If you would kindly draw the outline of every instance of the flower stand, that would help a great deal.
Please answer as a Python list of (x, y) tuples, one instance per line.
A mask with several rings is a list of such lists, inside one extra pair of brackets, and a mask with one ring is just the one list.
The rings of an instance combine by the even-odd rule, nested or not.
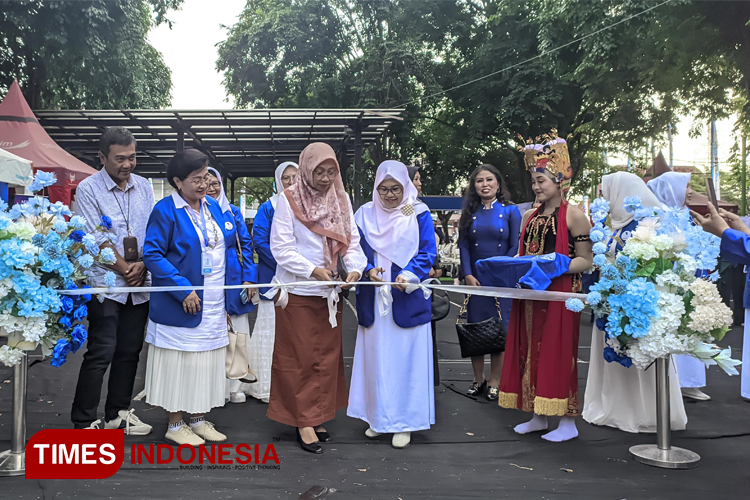
[(24, 457), (26, 442), (26, 409), (28, 362), (28, 356), (24, 351), (22, 361), (14, 366), (13, 395), (13, 422), (11, 442), (11, 449), (6, 451), (0, 452), (0, 476), (13, 476), (24, 475), (25, 471), (25, 457)]
[(669, 356), (656, 359), (657, 435), (657, 444), (636, 445), (629, 449), (631, 457), (638, 462), (657, 467), (673, 469), (690, 469), (698, 466), (701, 458), (697, 453), (681, 448), (671, 446), (670, 404), (669, 383)]

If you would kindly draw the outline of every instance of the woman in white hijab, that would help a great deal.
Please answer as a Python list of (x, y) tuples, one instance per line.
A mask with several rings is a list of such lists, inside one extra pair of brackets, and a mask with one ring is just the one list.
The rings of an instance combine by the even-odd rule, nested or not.
[[(656, 394), (655, 369), (644, 371), (631, 366), (627, 368), (616, 361), (606, 362), (604, 356), (604, 332), (594, 324), (592, 334), (589, 369), (587, 379), (582, 417), (591, 424), (608, 426), (634, 433), (656, 431)], [(610, 204), (611, 223), (614, 234), (608, 245), (612, 254), (622, 249), (613, 236), (626, 240), (637, 225), (633, 214), (626, 211), (623, 206), (625, 197), (639, 196), (643, 206), (659, 207), (660, 203), (638, 176), (624, 171), (602, 177), (602, 195)], [(670, 364), (670, 402), (672, 430), (684, 430), (687, 422), (684, 404), (679, 391), (679, 384), (674, 367)]]
[[(265, 403), (269, 403), (271, 379), (271, 372), (275, 339), (275, 312), (273, 300), (267, 298), (262, 295), (269, 289), (263, 288), (259, 290), (258, 311), (252, 335), (248, 343), (248, 358), (250, 364), (254, 369), (259, 382), (252, 384), (242, 384), (240, 388), (242, 392)], [(260, 206), (253, 223), (253, 247), (258, 256), (258, 267), (259, 283), (271, 283), (276, 271), (276, 263), (270, 250), (270, 239), (271, 227), (278, 199), (281, 192), (292, 184), (298, 171), (298, 164), (291, 162), (284, 162), (277, 167), (275, 172), (274, 195)]]
[(368, 260), (364, 279), (375, 282), (398, 282), (393, 286), (357, 286), (357, 309), (359, 325), (354, 358), (347, 415), (363, 420), (370, 425), (365, 434), (368, 438), (377, 439), (382, 433), (393, 433), (392, 446), (402, 448), (410, 444), (411, 432), (429, 429), (435, 422), (430, 299), (415, 284), (427, 279), (437, 254), (434, 227), (428, 208), (416, 199), (418, 194), (403, 163), (386, 160), (377, 170), (372, 201), (360, 208), (354, 217), (361, 234), (360, 243)]
[[(691, 173), (667, 172), (649, 181), (648, 186), (662, 204), (671, 208), (681, 208), (685, 206)], [(673, 359), (678, 373), (683, 396), (697, 400), (711, 400), (709, 396), (699, 389), (706, 386), (706, 366), (698, 359), (688, 355), (675, 355)]]

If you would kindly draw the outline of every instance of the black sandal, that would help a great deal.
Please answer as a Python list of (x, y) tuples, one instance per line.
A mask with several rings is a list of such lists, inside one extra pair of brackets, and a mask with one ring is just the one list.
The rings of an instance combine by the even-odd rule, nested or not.
[(499, 396), (499, 389), (496, 387), (489, 386), (487, 390), (486, 397), (487, 401), (494, 401), (498, 400)]
[(487, 382), (487, 380), (484, 380), (481, 385), (478, 385), (477, 382), (473, 382), (471, 386), (467, 391), (467, 395), (471, 396), (475, 396), (479, 395), (486, 390)]

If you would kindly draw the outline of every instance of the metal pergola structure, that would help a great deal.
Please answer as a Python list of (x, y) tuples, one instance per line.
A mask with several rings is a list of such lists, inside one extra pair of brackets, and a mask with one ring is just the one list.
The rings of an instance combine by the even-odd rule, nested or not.
[(40, 123), (57, 144), (72, 154), (92, 165), (98, 165), (99, 136), (107, 127), (122, 126), (130, 130), (137, 139), (137, 173), (146, 177), (164, 177), (166, 165), (175, 152), (187, 147), (199, 148), (210, 157), (212, 164), (233, 187), (235, 179), (242, 177), (272, 177), (277, 165), (285, 161), (297, 162), (300, 153), (310, 142), (326, 142), (336, 150), (343, 171), (353, 163), (356, 171), (360, 171), (363, 149), (383, 135), (394, 121), (401, 120), (402, 109), (252, 109), (248, 110), (41, 110), (34, 111)]

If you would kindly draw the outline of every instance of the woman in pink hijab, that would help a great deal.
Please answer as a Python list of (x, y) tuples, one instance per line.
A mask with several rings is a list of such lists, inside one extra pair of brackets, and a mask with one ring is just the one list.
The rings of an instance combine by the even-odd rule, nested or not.
[[(268, 418), (297, 428), (297, 440), (304, 451), (323, 453), (320, 441), (327, 442), (332, 439), (322, 424), (334, 418), (336, 411), (347, 406), (347, 392), (344, 374), (342, 343), (340, 287), (322, 283), (318, 286), (302, 285), (281, 288), (276, 300), (276, 322)], [(326, 282), (339, 280), (335, 272), (340, 263), (349, 273), (345, 280), (349, 284), (359, 280), (368, 262), (359, 244), (359, 235), (348, 196), (345, 192), (334, 150), (325, 143), (312, 143), (300, 154), (298, 174), (293, 184), (279, 196), (271, 229), (270, 248), (277, 265), (275, 280), (284, 285), (314, 281)]]

